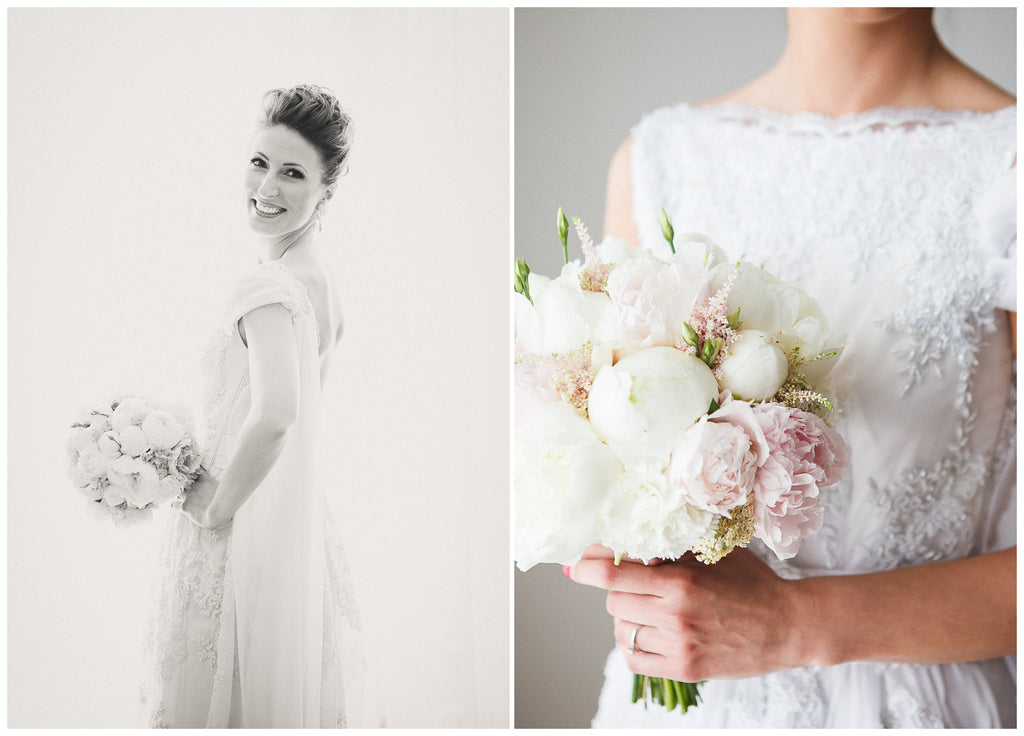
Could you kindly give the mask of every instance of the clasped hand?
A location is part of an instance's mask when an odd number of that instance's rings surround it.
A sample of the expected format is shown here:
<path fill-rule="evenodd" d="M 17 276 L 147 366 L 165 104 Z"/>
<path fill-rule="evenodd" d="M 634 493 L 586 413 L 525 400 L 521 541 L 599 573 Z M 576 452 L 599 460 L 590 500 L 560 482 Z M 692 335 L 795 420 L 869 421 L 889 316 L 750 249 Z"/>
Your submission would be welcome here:
<path fill-rule="evenodd" d="M 674 562 L 654 561 L 648 565 L 626 558 L 616 567 L 611 550 L 593 544 L 569 574 L 573 581 L 607 590 L 607 610 L 614 618 L 614 638 L 625 652 L 628 666 L 635 673 L 687 682 L 746 677 L 807 664 L 801 660 L 799 634 L 802 626 L 813 626 L 813 622 L 800 622 L 791 582 L 778 577 L 761 560 L 747 550 L 737 549 L 715 565 L 705 565 L 689 554 Z"/>
<path fill-rule="evenodd" d="M 216 528 L 226 523 L 228 519 L 214 519 L 210 517 L 209 510 L 210 505 L 216 493 L 219 482 L 204 469 L 202 473 L 190 487 L 185 492 L 184 500 L 179 510 L 195 524 L 200 527 L 208 529 Z"/>

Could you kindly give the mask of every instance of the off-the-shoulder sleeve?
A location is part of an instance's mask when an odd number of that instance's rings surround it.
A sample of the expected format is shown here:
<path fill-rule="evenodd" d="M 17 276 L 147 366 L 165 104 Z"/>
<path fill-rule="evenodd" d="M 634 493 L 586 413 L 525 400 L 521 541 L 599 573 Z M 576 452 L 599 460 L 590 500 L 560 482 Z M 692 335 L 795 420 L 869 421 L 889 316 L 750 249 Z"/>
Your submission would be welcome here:
<path fill-rule="evenodd" d="M 225 317 L 225 326 L 232 326 L 246 314 L 260 307 L 272 304 L 281 304 L 294 315 L 308 309 L 308 302 L 297 279 L 287 267 L 274 261 L 268 261 L 244 275 L 238 282 L 228 301 Z"/>
<path fill-rule="evenodd" d="M 996 306 L 1007 311 L 1016 311 L 1016 234 L 1017 230 L 1016 211 L 1016 166 L 998 178 L 992 186 L 978 202 L 976 209 L 982 244 L 989 258 L 986 275 L 994 296 Z"/>

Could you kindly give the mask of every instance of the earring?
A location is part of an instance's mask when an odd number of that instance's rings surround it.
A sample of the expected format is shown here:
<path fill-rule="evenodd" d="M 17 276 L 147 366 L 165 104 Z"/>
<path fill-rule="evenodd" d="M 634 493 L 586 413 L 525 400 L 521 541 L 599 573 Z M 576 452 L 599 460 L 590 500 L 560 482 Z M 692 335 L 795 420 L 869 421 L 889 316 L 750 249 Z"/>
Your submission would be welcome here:
<path fill-rule="evenodd" d="M 322 220 L 323 206 L 323 202 L 320 202 L 317 206 L 315 210 L 315 216 L 318 232 L 322 232 L 323 227 Z"/>

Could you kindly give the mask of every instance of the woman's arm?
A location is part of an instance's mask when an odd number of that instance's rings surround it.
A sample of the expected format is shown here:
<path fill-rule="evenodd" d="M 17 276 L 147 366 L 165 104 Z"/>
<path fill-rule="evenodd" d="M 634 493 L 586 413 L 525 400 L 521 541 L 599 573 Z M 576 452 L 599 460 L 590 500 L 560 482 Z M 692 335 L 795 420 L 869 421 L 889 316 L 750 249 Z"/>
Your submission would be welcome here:
<path fill-rule="evenodd" d="M 640 239 L 633 215 L 632 206 L 632 187 L 631 154 L 632 138 L 627 138 L 619 147 L 613 156 L 608 173 L 604 227 L 604 236 L 623 238 L 631 247 L 640 248 Z"/>
<path fill-rule="evenodd" d="M 689 556 L 677 562 L 646 566 L 634 561 L 615 566 L 605 549 L 591 547 L 570 574 L 574 581 L 608 590 L 607 609 L 615 619 L 615 640 L 628 650 L 637 624 L 641 625 L 634 643 L 641 651 L 626 656 L 633 672 L 685 681 L 745 677 L 806 665 L 832 665 L 852 661 L 938 663 L 984 659 L 1016 651 L 1016 550 L 1012 549 L 965 559 L 870 574 L 822 577 L 787 582 L 747 550 L 736 550 L 715 566 L 706 566 Z"/>
<path fill-rule="evenodd" d="M 291 316 L 279 303 L 260 307 L 246 314 L 240 321 L 241 331 L 248 347 L 251 399 L 251 407 L 239 433 L 236 452 L 221 476 L 206 508 L 199 494 L 190 507 L 188 493 L 182 510 L 200 526 L 214 528 L 229 521 L 269 473 L 283 450 L 289 430 L 298 414 L 299 368 Z"/>

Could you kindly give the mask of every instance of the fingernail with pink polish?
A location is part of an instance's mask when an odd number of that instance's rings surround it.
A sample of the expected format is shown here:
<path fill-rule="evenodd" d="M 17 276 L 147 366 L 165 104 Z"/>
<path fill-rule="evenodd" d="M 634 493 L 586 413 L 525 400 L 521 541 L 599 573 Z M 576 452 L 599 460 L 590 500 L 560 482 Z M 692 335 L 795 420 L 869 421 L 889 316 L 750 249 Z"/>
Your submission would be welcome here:
<path fill-rule="evenodd" d="M 562 571 L 565 576 L 568 577 L 570 576 L 570 572 L 571 568 L 567 565 L 563 565 L 562 567 Z"/>

